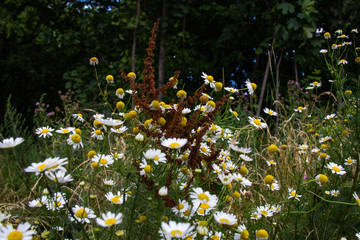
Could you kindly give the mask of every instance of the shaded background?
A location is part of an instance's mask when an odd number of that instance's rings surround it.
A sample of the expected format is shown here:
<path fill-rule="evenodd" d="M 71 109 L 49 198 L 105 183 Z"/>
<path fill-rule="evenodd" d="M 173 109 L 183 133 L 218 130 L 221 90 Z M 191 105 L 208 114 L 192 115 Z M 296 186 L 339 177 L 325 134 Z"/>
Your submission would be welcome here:
<path fill-rule="evenodd" d="M 316 36 L 315 32 L 317 28 L 322 28 L 334 35 L 334 31 L 340 28 L 348 35 L 353 28 L 359 27 L 360 4 L 358 0 L 339 1 L 331 0 L 321 0 L 317 1 L 305 0 L 289 1 L 245 0 L 239 1 L 219 0 L 215 1 L 173 0 L 130 1 L 126 0 L 81 1 L 63 0 L 6 0 L 0 2 L 0 114 L 2 123 L 7 98 L 11 95 L 11 104 L 30 122 L 36 105 L 43 93 L 47 94 L 44 98 L 50 109 L 61 104 L 58 92 L 70 89 L 76 92 L 76 98 L 86 105 L 95 104 L 100 100 L 93 69 L 89 64 L 89 59 L 95 55 L 100 61 L 98 68 L 100 80 L 104 81 L 106 75 L 112 74 L 117 82 L 116 86 L 126 88 L 126 84 L 120 79 L 119 70 L 134 71 L 140 77 L 146 55 L 145 51 L 153 24 L 159 17 L 162 23 L 158 33 L 155 61 L 156 77 L 160 85 L 170 77 L 175 70 L 180 70 L 181 87 L 185 84 L 185 89 L 194 89 L 202 84 L 201 73 L 205 72 L 214 76 L 215 81 L 223 81 L 225 85 L 239 88 L 243 87 L 245 80 L 249 78 L 261 88 L 264 77 L 268 76 L 263 107 L 274 100 L 273 87 L 277 75 L 280 82 L 280 94 L 286 98 L 288 81 L 293 80 L 303 85 L 310 83 L 316 69 L 326 69 L 319 50 L 325 47 L 322 35 Z M 326 72 L 322 73 L 324 88 L 328 87 Z M 266 72 L 266 65 L 270 65 L 270 71 Z M 348 56 L 348 61 L 353 61 L 353 56 Z"/>

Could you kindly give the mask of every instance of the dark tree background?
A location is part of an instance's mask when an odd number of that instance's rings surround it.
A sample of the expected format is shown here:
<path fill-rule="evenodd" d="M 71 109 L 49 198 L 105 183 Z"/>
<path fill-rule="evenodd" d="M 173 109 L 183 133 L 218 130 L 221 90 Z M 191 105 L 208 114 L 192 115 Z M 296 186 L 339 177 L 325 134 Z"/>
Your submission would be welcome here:
<path fill-rule="evenodd" d="M 268 82 L 278 81 L 278 92 L 286 97 L 287 81 L 295 80 L 305 84 L 309 83 L 305 76 L 309 75 L 316 69 L 324 68 L 318 52 L 321 47 L 322 35 L 315 36 L 316 27 L 332 33 L 340 28 L 349 34 L 351 29 L 359 26 L 360 2 L 356 0 L 337 1 L 333 0 L 301 0 L 285 1 L 263 0 L 205 0 L 201 1 L 189 0 L 154 0 L 150 1 L 110 0 L 95 1 L 84 0 L 5 0 L 0 2 L 0 101 L 1 107 L 0 116 L 4 116 L 4 108 L 7 98 L 11 94 L 12 103 L 23 115 L 26 119 L 31 119 L 35 108 L 35 104 L 43 93 L 47 93 L 46 102 L 53 106 L 59 104 L 58 91 L 75 90 L 77 98 L 85 104 L 92 104 L 99 100 L 93 69 L 89 65 L 89 59 L 94 56 L 100 59 L 99 72 L 99 79 L 103 81 L 108 73 L 114 75 L 119 85 L 127 86 L 120 82 L 119 70 L 123 68 L 127 72 L 133 70 L 140 76 L 146 54 L 145 50 L 153 23 L 160 17 L 161 25 L 158 33 L 155 63 L 157 79 L 160 85 L 170 77 L 176 69 L 181 71 L 180 78 L 186 89 L 193 89 L 201 84 L 201 73 L 205 72 L 214 76 L 216 81 L 223 81 L 226 86 L 242 88 L 245 80 L 249 78 L 261 88 L 266 76 Z M 272 102 L 275 98 L 264 91 L 264 101 Z M 267 84 L 267 90 L 277 84 Z M 268 64 L 272 71 L 266 71 Z"/>

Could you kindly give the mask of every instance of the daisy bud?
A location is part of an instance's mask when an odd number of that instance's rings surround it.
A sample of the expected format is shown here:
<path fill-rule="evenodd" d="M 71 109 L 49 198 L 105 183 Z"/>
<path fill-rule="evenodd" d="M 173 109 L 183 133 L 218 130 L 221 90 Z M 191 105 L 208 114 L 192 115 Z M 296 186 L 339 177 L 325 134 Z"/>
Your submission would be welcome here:
<path fill-rule="evenodd" d="M 164 186 L 161 188 L 160 189 L 158 192 L 158 193 L 160 196 L 164 196 L 168 195 L 168 188 L 165 186 Z"/>

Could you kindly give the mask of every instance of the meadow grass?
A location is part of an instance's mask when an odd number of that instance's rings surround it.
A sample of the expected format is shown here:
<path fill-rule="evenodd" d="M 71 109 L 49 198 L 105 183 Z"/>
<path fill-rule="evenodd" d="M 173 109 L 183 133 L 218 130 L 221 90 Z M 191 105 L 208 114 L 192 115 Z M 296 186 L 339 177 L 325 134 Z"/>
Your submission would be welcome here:
<path fill-rule="evenodd" d="M 8 102 L 5 126 L 1 129 L 6 135 L 0 145 L 1 172 L 0 239 L 235 239 L 321 239 L 360 238 L 359 207 L 359 135 L 359 79 L 352 79 L 346 72 L 344 53 L 350 50 L 341 33 L 337 32 L 333 38 L 326 39 L 328 48 L 323 50 L 325 65 L 332 76 L 331 91 L 321 92 L 321 82 L 316 81 L 302 87 L 290 82 L 291 97 L 287 100 L 275 102 L 279 107 L 277 113 L 268 106 L 260 116 L 254 116 L 240 105 L 240 93 L 245 93 L 247 101 L 254 101 L 258 90 L 256 84 L 248 82 L 243 90 L 225 87 L 204 72 L 201 77 L 205 83 L 191 96 L 185 91 L 177 71 L 161 89 L 155 89 L 153 62 L 157 22 L 152 31 L 142 76 L 138 77 L 133 72 L 126 74 L 121 70 L 121 80 L 109 75 L 104 79 L 99 79 L 97 69 L 99 62 L 95 56 L 89 61 L 98 85 L 101 107 L 80 106 L 73 98 L 74 92 L 59 93 L 64 105 L 55 112 L 48 112 L 46 104 L 40 101 L 37 105 L 34 121 L 38 127 L 30 133 L 24 125 L 22 118 Z M 358 64 L 357 49 L 354 45 L 356 60 L 346 64 Z M 160 100 L 161 94 L 170 100 L 166 103 Z"/>

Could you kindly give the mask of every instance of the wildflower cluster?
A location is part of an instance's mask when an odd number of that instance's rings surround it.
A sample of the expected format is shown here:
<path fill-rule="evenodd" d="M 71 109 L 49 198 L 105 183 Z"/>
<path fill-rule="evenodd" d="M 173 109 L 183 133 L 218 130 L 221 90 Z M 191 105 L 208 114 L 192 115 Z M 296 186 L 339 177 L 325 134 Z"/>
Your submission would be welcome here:
<path fill-rule="evenodd" d="M 95 57 L 90 59 L 90 66 L 94 69 L 101 99 L 111 111 L 96 112 L 77 108 L 68 109 L 67 120 L 57 125 L 45 124 L 36 128 L 34 132 L 40 142 L 39 157 L 20 170 L 32 180 L 27 183 L 31 192 L 26 201 L 23 214 L 0 214 L 0 238 L 15 239 L 31 239 L 36 234 L 38 238 L 113 239 L 120 237 L 128 239 L 290 239 L 295 231 L 296 236 L 309 236 L 314 232 L 307 227 L 321 222 L 338 208 L 335 204 L 358 210 L 360 205 L 358 186 L 359 160 L 353 151 L 355 144 L 348 148 L 343 147 L 353 131 L 353 115 L 357 114 L 356 99 L 346 98 L 346 114 L 327 110 L 323 113 L 315 110 L 317 102 L 297 102 L 289 107 L 292 116 L 285 120 L 286 110 L 262 109 L 265 119 L 260 116 L 247 116 L 243 120 L 236 111 L 232 102 L 242 90 L 246 90 L 250 96 L 255 95 L 257 85 L 246 80 L 246 89 L 238 89 L 227 87 L 206 73 L 202 72 L 203 85 L 192 94 L 183 90 L 179 71 L 175 73 L 163 87 L 156 89 L 153 62 L 156 33 L 159 23 L 155 22 L 152 30 L 143 71 L 139 78 L 134 72 L 126 73 L 122 69 L 119 76 L 109 74 L 100 83 L 96 69 L 101 62 Z M 0 143 L 4 156 L 21 148 L 24 138 L 8 138 Z M 276 118 L 281 119 L 277 136 L 272 135 L 268 125 Z M 226 126 L 227 120 L 235 121 L 237 126 Z M 14 213 L 21 207 L 15 207 L 5 212 Z M 298 214 L 307 214 L 308 218 L 299 219 Z M 312 82 L 312 87 L 321 87 L 321 83 Z M 163 102 L 161 96 L 168 96 L 169 102 Z"/>

